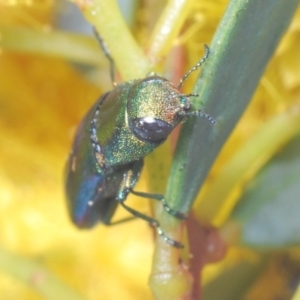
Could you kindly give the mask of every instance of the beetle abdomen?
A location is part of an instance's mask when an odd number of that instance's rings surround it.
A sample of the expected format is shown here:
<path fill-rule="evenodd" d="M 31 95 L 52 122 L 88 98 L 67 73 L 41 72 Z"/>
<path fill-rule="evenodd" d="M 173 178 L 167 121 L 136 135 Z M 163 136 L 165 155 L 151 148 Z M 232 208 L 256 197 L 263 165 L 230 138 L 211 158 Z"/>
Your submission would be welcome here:
<path fill-rule="evenodd" d="M 117 201 L 112 201 L 115 195 L 109 195 L 107 187 L 107 172 L 104 167 L 104 165 L 100 165 L 98 160 L 101 159 L 101 148 L 96 151 L 97 145 L 93 144 L 91 133 L 91 123 L 95 110 L 107 95 L 105 93 L 97 102 L 94 106 L 87 114 L 78 128 L 75 137 L 72 150 L 67 163 L 66 170 L 66 190 L 68 203 L 69 213 L 73 222 L 80 228 L 89 228 L 93 226 L 98 222 L 107 222 L 107 218 L 111 217 L 115 210 L 117 205 Z"/>

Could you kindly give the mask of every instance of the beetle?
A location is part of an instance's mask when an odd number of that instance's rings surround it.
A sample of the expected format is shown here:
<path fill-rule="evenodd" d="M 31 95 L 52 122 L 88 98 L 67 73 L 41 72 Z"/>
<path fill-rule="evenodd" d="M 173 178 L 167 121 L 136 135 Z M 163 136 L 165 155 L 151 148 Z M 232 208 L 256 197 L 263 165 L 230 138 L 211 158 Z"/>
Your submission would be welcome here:
<path fill-rule="evenodd" d="M 174 128 L 191 116 L 198 116 L 203 117 L 214 123 L 213 118 L 199 110 L 192 111 L 189 98 L 197 95 L 191 94 L 182 94 L 179 90 L 186 78 L 194 71 L 202 65 L 209 55 L 209 49 L 205 44 L 205 56 L 186 74 L 181 79 L 178 88 L 165 78 L 153 73 L 146 77 L 118 84 L 114 80 L 114 62 L 101 37 L 97 35 L 102 49 L 110 62 L 112 80 L 114 88 L 100 97 L 88 112 L 79 126 L 76 133 L 72 149 L 66 165 L 66 191 L 69 213 L 74 224 L 80 228 L 91 228 L 98 222 L 109 225 L 116 209 L 119 204 L 136 217 L 144 219 L 157 229 L 158 234 L 168 243 L 175 247 L 182 248 L 182 244 L 168 237 L 161 228 L 158 221 L 127 206 L 125 201 L 129 193 L 143 197 L 155 199 L 161 201 L 167 212 L 179 219 L 186 219 L 183 214 L 169 207 L 162 195 L 138 192 L 133 190 L 137 182 L 143 167 L 143 158 L 164 142 Z"/>

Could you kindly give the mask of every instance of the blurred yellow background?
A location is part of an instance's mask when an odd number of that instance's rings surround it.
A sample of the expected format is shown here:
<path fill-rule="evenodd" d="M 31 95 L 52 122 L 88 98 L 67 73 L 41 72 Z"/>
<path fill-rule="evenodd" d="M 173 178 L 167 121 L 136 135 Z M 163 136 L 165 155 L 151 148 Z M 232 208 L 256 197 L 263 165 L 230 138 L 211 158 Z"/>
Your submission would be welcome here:
<path fill-rule="evenodd" d="M 65 60 L 49 56 L 11 51 L 1 47 L 1 28 L 18 25 L 40 30 L 41 34 L 45 31 L 51 30 L 51 24 L 55 10 L 53 1 L 0 1 L 0 193 L 0 299 L 43 299 L 43 287 L 47 277 L 43 270 L 48 269 L 62 282 L 83 296 L 83 299 L 153 299 L 146 283 L 150 272 L 153 247 L 153 235 L 151 229 L 145 222 L 138 220 L 111 227 L 98 226 L 89 231 L 79 231 L 70 222 L 64 199 L 63 170 L 76 126 L 87 110 L 103 91 L 90 82 L 72 65 Z M 259 127 L 262 120 L 284 110 L 289 106 L 299 104 L 300 94 L 300 16 L 299 11 L 268 68 L 252 103 L 230 141 L 222 153 L 220 160 L 215 166 L 214 172 L 232 156 L 232 151 L 246 140 L 248 135 Z M 186 32 L 178 42 L 186 44 L 190 65 L 196 61 L 202 45 L 193 43 L 189 37 L 195 32 L 202 34 L 201 39 L 205 42 L 210 40 L 226 6 L 226 1 L 220 1 L 217 5 L 204 0 L 202 6 L 196 3 Z M 135 208 L 149 213 L 148 203 L 131 197 L 130 201 Z M 147 191 L 147 185 L 143 175 L 136 190 Z M 28 261 L 36 263 L 26 274 Z M 127 214 L 119 212 L 117 218 Z M 39 295 L 32 287 L 40 291 Z M 12 254 L 12 262 L 8 261 Z"/>

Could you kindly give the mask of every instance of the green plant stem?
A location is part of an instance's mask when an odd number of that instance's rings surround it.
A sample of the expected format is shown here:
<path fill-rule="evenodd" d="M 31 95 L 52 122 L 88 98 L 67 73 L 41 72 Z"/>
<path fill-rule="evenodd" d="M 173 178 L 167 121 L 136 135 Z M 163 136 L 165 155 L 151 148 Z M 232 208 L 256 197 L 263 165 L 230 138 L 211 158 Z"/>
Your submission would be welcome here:
<path fill-rule="evenodd" d="M 156 300 L 162 300 L 171 299 L 173 300 L 188 299 L 191 291 L 193 281 L 189 272 L 188 267 L 183 264 L 178 264 L 179 260 L 179 253 L 178 249 L 173 248 L 166 244 L 160 237 L 156 242 L 156 247 L 153 260 L 154 262 L 152 267 L 152 271 L 149 280 L 149 284 Z"/>
<path fill-rule="evenodd" d="M 121 14 L 118 6 L 115 0 L 100 0 L 82 1 L 79 0 L 75 1 L 81 9 L 84 16 L 96 29 L 100 34 L 107 45 L 110 52 L 116 63 L 117 67 L 125 81 L 132 79 L 141 78 L 151 70 L 152 66 L 146 56 L 133 37 L 128 28 Z"/>
<path fill-rule="evenodd" d="M 151 62 L 160 60 L 164 56 L 169 52 L 173 42 L 178 35 L 187 16 L 190 10 L 193 0 L 169 0 L 155 27 L 153 32 L 149 40 L 147 48 L 147 54 Z"/>
<path fill-rule="evenodd" d="M 188 267 L 183 264 L 178 264 L 180 254 L 179 250 L 169 245 L 158 236 L 156 240 L 155 249 L 152 268 L 149 282 L 152 292 L 157 300 L 174 299 L 187 299 L 191 293 L 192 287 L 192 280 Z M 170 0 L 160 17 L 151 36 L 147 50 L 147 54 L 151 62 L 157 62 L 170 51 L 173 41 L 178 35 L 186 19 L 193 1 L 189 0 L 185 1 L 181 0 Z M 146 167 L 149 179 L 149 185 L 151 190 L 163 193 L 167 182 L 167 177 L 170 167 L 170 162 L 171 152 L 169 143 L 165 143 L 164 145 L 151 154 L 146 159 Z M 171 215 L 166 214 L 161 225 L 166 235 L 175 240 L 182 240 L 183 229 L 182 224 Z M 163 210 L 160 204 L 154 204 L 154 216 L 161 222 L 160 217 Z M 156 176 L 159 170 L 160 177 Z"/>

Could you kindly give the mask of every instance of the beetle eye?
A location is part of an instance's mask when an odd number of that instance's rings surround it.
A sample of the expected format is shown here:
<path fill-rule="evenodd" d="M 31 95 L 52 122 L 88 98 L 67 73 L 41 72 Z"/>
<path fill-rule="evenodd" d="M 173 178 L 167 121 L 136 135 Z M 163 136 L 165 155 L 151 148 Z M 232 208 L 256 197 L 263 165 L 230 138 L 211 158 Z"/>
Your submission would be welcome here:
<path fill-rule="evenodd" d="M 151 117 L 145 117 L 143 118 L 139 118 L 132 120 L 131 127 L 131 129 L 136 136 L 138 138 L 145 141 L 156 142 L 162 141 L 162 140 L 166 139 L 168 135 L 169 135 L 173 128 L 170 124 L 162 120 L 153 118 Z"/>

